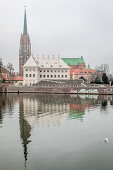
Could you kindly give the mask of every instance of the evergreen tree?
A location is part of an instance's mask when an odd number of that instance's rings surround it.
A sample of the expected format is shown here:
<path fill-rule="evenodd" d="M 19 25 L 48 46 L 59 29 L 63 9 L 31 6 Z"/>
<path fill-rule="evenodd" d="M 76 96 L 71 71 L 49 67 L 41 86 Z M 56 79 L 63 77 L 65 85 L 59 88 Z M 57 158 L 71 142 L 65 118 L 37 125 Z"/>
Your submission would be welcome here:
<path fill-rule="evenodd" d="M 104 84 L 109 84 L 109 81 L 107 76 L 106 73 L 103 73 L 102 78 L 102 82 L 103 80 Z"/>

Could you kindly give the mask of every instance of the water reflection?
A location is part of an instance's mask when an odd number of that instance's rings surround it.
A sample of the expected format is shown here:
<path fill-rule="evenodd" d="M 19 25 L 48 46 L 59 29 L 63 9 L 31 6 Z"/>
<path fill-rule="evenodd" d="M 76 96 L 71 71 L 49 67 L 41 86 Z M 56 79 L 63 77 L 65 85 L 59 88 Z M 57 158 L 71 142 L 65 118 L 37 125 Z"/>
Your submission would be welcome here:
<path fill-rule="evenodd" d="M 22 142 L 24 155 L 25 162 L 25 166 L 26 166 L 26 162 L 28 158 L 28 150 L 29 144 L 31 141 L 31 131 L 34 127 L 35 125 L 40 126 L 60 126 L 62 119 L 76 119 L 80 121 L 84 121 L 85 115 L 87 110 L 93 109 L 94 111 L 94 108 L 99 107 L 102 109 L 100 110 L 106 110 L 109 103 L 112 107 L 113 103 L 113 96 L 92 96 L 78 95 L 80 96 L 74 95 L 52 95 L 32 94 L 21 94 L 19 95 L 15 94 L 11 94 L 3 95 L 5 94 L 0 94 L 0 124 L 3 125 L 3 120 L 5 116 L 5 114 L 8 114 L 11 118 L 14 113 L 14 108 L 16 104 L 19 104 L 19 119 L 20 137 Z"/>
<path fill-rule="evenodd" d="M 99 96 L 93 95 L 95 96 L 82 95 L 76 96 L 78 95 L 55 95 L 29 94 L 19 94 L 21 95 L 13 94 L 8 94 L 7 96 L 3 94 L 0 94 L 0 124 L 4 123 L 3 122 L 4 114 L 6 111 L 10 116 L 13 115 L 14 107 L 15 103 L 19 103 L 20 123 L 20 128 L 22 123 L 25 126 L 29 125 L 31 129 L 33 128 L 35 124 L 44 126 L 45 125 L 51 126 L 52 125 L 59 125 L 62 118 L 66 118 L 84 120 L 85 115 L 85 111 L 90 109 L 91 108 L 100 107 L 105 110 L 107 107 L 109 101 L 109 105 L 113 105 L 113 96 Z"/>

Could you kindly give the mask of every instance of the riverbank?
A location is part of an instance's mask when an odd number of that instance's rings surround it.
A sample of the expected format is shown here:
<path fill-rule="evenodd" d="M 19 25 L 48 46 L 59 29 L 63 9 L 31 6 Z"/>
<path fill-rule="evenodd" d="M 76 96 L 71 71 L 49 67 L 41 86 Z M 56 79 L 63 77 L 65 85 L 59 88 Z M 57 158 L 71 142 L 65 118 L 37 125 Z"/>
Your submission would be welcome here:
<path fill-rule="evenodd" d="M 41 81 L 34 85 L 30 86 L 19 86 L 9 85 L 5 87 L 5 84 L 3 87 L 1 91 L 3 93 L 36 93 L 54 94 L 97 94 L 103 95 L 101 94 L 108 95 L 113 95 L 113 87 L 108 86 L 110 85 L 99 84 L 95 84 L 85 83 L 81 80 L 77 81 L 67 80 L 69 81 L 58 81 L 54 80 L 54 81 L 47 80 L 45 81 Z"/>
<path fill-rule="evenodd" d="M 7 87 L 7 93 L 39 93 L 54 94 L 94 94 L 98 95 L 96 94 L 100 95 L 98 94 L 103 95 L 101 94 L 108 95 L 113 95 L 113 88 L 107 87 L 69 87 L 65 88 L 61 87 L 18 87 L 11 86 Z"/>

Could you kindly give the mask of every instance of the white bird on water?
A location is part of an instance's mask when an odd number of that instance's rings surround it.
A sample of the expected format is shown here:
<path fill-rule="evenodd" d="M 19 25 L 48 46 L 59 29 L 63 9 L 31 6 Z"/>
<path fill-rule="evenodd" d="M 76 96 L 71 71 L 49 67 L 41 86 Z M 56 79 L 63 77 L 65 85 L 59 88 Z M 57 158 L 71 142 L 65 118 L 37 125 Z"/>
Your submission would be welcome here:
<path fill-rule="evenodd" d="M 106 143 L 109 143 L 109 139 L 107 138 L 104 139 Z"/>

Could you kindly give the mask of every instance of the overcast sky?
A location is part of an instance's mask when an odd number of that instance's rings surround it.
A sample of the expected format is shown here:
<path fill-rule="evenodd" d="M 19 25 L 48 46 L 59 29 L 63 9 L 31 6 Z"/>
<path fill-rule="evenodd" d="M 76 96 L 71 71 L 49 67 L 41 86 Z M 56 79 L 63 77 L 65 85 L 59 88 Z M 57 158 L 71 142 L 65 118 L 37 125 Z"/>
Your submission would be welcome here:
<path fill-rule="evenodd" d="M 20 36 L 23 31 L 24 9 L 24 5 L 28 6 L 27 7 L 27 14 L 28 30 L 31 40 L 32 52 L 34 56 L 41 55 L 59 55 L 65 57 L 77 57 L 84 56 L 86 64 L 90 64 L 93 69 L 95 66 L 106 63 L 110 65 L 111 72 L 113 72 L 113 0 L 0 0 L 0 55 L 3 59 L 3 63 L 6 65 L 8 62 L 12 62 L 16 71 L 18 71 L 19 57 L 19 46 Z"/>

